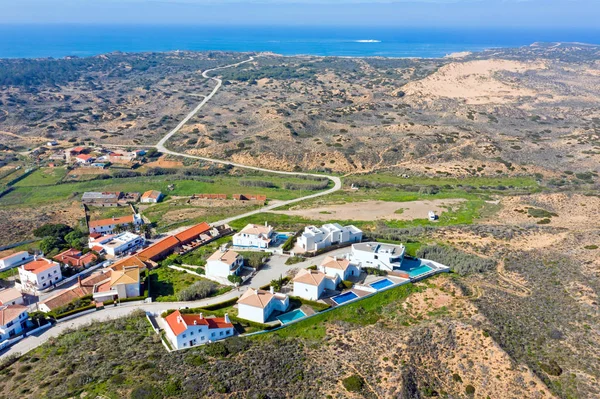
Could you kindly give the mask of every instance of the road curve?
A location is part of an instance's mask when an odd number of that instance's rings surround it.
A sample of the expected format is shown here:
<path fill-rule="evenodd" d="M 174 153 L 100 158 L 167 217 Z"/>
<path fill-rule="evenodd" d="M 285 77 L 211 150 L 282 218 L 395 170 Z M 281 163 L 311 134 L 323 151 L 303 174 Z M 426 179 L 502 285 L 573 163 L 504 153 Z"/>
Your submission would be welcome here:
<path fill-rule="evenodd" d="M 298 176 L 316 176 L 328 179 L 334 183 L 333 188 L 303 197 L 285 201 L 275 204 L 266 206 L 262 208 L 212 223 L 214 225 L 228 223 L 235 220 L 256 214 L 271 210 L 278 207 L 288 205 L 308 199 L 314 198 L 334 193 L 342 188 L 342 184 L 340 178 L 336 176 L 314 174 L 299 172 L 293 172 L 274 170 L 264 168 L 245 165 L 224 160 L 197 156 L 177 152 L 170 150 L 165 146 L 166 142 L 184 126 L 193 116 L 197 114 L 200 110 L 218 91 L 222 85 L 222 80 L 218 77 L 210 77 L 208 74 L 213 71 L 228 68 L 235 67 L 245 63 L 253 61 L 252 55 L 249 59 L 236 63 L 205 70 L 202 74 L 203 78 L 215 80 L 216 85 L 210 93 L 174 128 L 163 137 L 156 145 L 157 150 L 163 153 L 178 156 L 231 166 L 252 170 L 283 175 Z"/>

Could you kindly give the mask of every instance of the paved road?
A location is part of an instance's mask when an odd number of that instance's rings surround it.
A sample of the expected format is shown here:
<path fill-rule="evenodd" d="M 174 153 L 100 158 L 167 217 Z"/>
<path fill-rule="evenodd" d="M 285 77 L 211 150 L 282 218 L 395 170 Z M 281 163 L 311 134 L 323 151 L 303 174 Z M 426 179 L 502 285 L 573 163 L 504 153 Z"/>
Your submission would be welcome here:
<path fill-rule="evenodd" d="M 329 179 L 334 183 L 334 187 L 325 191 L 320 192 L 291 200 L 278 202 L 253 211 L 231 217 L 212 223 L 212 225 L 218 225 L 231 222 L 235 220 L 267 211 L 271 210 L 277 207 L 291 204 L 305 200 L 330 194 L 340 190 L 342 186 L 340 178 L 336 176 L 322 175 L 298 172 L 291 172 L 275 170 L 245 165 L 224 160 L 203 157 L 172 151 L 168 149 L 165 145 L 169 139 L 181 129 L 193 116 L 197 114 L 200 110 L 218 91 L 222 85 L 222 80 L 217 77 L 210 77 L 208 73 L 221 69 L 235 67 L 254 60 L 251 56 L 249 59 L 241 62 L 211 69 L 205 71 L 201 74 L 205 78 L 214 80 L 216 84 L 211 93 L 204 98 L 177 126 L 168 133 L 157 143 L 156 147 L 160 152 L 173 155 L 233 166 L 241 168 L 276 174 L 295 176 L 316 176 Z"/>
<path fill-rule="evenodd" d="M 55 326 L 36 335 L 27 337 L 0 354 L 0 358 L 17 353 L 23 354 L 41 345 L 51 338 L 59 335 L 68 329 L 80 327 L 88 324 L 122 317 L 138 309 L 161 314 L 164 310 L 182 307 L 200 307 L 225 301 L 239 296 L 248 289 L 250 285 L 257 287 L 268 284 L 271 280 L 277 278 L 281 275 L 285 276 L 286 272 L 291 269 L 304 267 L 319 263 L 326 254 L 295 265 L 285 265 L 285 257 L 274 255 L 268 265 L 255 276 L 249 284 L 220 296 L 199 301 L 191 302 L 161 302 L 137 304 L 126 304 L 87 314 L 71 320 L 57 323 Z M 235 67 L 254 60 L 251 56 L 250 59 L 233 64 L 207 70 L 202 73 L 202 77 L 214 80 L 217 84 L 209 94 L 173 129 L 168 133 L 157 143 L 156 148 L 163 153 L 190 158 L 264 172 L 294 176 L 317 176 L 326 178 L 334 182 L 334 187 L 325 191 L 286 201 L 279 201 L 259 209 L 215 222 L 212 225 L 224 224 L 242 218 L 308 199 L 323 196 L 340 190 L 342 186 L 340 177 L 306 173 L 281 171 L 244 165 L 223 160 L 196 156 L 172 151 L 165 147 L 165 143 L 185 125 L 218 91 L 222 85 L 222 80 L 217 77 L 210 77 L 208 73 L 221 69 Z M 332 254 L 343 253 L 348 249 L 331 252 Z"/>

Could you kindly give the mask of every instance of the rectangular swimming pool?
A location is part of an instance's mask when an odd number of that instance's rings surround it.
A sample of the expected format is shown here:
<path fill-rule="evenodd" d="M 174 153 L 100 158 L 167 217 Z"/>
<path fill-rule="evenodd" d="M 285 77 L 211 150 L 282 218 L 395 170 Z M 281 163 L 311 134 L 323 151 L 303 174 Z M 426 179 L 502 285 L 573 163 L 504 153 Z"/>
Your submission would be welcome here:
<path fill-rule="evenodd" d="M 391 280 L 387 279 L 384 279 L 368 284 L 373 288 L 377 290 L 379 290 L 392 285 L 394 284 Z"/>
<path fill-rule="evenodd" d="M 301 309 L 297 309 L 290 312 L 288 312 L 276 317 L 282 324 L 286 324 L 298 319 L 305 317 L 306 315 Z"/>
<path fill-rule="evenodd" d="M 339 305 L 352 300 L 358 298 L 358 295 L 351 291 L 349 291 L 345 293 L 331 298 L 333 301 Z"/>
<path fill-rule="evenodd" d="M 400 270 L 408 273 L 410 277 L 414 278 L 429 272 L 434 269 L 422 263 L 420 259 L 404 259 L 401 265 Z"/>

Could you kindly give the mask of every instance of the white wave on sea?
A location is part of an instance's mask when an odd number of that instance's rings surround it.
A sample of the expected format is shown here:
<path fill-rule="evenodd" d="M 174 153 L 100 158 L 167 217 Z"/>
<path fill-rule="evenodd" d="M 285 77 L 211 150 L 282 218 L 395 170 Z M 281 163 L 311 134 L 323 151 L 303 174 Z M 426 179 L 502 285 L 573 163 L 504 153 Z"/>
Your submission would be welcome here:
<path fill-rule="evenodd" d="M 378 40 L 368 39 L 364 39 L 362 40 L 355 40 L 356 43 L 379 43 L 382 41 Z"/>

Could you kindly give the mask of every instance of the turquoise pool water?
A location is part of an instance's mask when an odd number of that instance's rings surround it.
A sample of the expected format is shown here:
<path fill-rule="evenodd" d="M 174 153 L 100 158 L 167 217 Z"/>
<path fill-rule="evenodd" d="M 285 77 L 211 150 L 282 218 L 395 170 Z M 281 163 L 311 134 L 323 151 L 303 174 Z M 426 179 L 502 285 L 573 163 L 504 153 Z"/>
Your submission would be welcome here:
<path fill-rule="evenodd" d="M 434 269 L 424 264 L 418 259 L 415 260 L 411 259 L 404 259 L 401 265 L 400 270 L 407 273 L 410 277 L 414 278 L 424 274 Z"/>
<path fill-rule="evenodd" d="M 286 324 L 298 319 L 305 317 L 306 315 L 301 309 L 297 309 L 290 312 L 288 312 L 276 317 L 276 318 L 284 324 Z"/>
<path fill-rule="evenodd" d="M 377 290 L 379 290 L 392 285 L 394 284 L 391 280 L 387 279 L 383 279 L 370 284 L 369 284 L 371 287 Z"/>
<path fill-rule="evenodd" d="M 345 293 L 331 298 L 334 302 L 340 305 L 351 300 L 358 298 L 358 295 L 351 291 L 349 291 Z"/>

